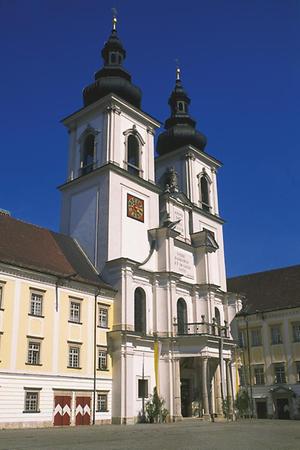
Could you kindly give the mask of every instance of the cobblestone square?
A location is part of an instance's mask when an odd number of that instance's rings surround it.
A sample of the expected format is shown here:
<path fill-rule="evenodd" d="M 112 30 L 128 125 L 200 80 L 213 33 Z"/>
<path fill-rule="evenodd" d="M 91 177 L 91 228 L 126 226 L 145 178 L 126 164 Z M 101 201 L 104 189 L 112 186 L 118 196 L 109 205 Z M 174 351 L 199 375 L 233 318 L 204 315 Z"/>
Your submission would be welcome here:
<path fill-rule="evenodd" d="M 63 428 L 0 430 L 0 450 L 114 450 L 148 450 L 152 449 L 167 450 L 251 450 L 298 450 L 300 446 L 300 425 L 298 421 L 253 420 L 235 422 L 209 423 L 196 420 L 185 420 L 176 424 L 119 426 L 115 425 L 107 426 L 86 426 L 71 428 L 67 427 Z"/>

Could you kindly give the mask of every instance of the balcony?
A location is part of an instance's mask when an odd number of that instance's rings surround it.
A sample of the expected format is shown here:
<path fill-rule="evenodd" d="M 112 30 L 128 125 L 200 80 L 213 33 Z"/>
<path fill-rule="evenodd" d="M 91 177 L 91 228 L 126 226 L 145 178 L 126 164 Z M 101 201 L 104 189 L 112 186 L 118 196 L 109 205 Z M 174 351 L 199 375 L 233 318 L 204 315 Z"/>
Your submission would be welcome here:
<path fill-rule="evenodd" d="M 213 318 L 213 322 L 210 323 L 203 320 L 202 322 L 195 322 L 189 323 L 179 322 L 177 323 L 174 319 L 174 331 L 177 336 L 194 335 L 206 335 L 226 338 L 230 338 L 229 332 L 229 328 L 226 321 L 224 321 L 225 325 L 219 325 Z"/>

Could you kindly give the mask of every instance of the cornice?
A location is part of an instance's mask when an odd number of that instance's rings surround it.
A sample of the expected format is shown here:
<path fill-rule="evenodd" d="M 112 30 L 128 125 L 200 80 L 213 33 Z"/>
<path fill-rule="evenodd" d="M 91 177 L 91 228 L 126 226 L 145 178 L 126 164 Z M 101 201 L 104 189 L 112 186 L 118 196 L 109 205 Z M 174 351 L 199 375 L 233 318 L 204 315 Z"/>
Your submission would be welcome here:
<path fill-rule="evenodd" d="M 53 287 L 57 286 L 68 290 L 77 292 L 81 292 L 93 295 L 95 294 L 95 289 L 96 285 L 89 283 L 65 278 L 61 275 L 49 274 L 45 272 L 29 269 L 31 268 L 20 267 L 16 265 L 8 264 L 0 262 L 0 272 L 9 276 L 25 279 L 29 282 L 31 281 L 45 284 L 52 285 Z M 99 296 L 102 295 L 106 296 L 109 298 L 114 298 L 116 292 L 113 288 L 109 289 L 105 288 L 99 288 Z"/>
<path fill-rule="evenodd" d="M 100 110 L 105 111 L 107 107 L 112 108 L 115 106 L 119 107 L 121 111 L 129 114 L 134 117 L 135 117 L 144 122 L 152 128 L 159 128 L 162 124 L 159 120 L 132 105 L 114 94 L 108 94 L 108 95 L 89 105 L 78 110 L 64 118 L 60 121 L 67 127 L 70 127 L 77 121 L 87 114 L 96 110 Z"/>
<path fill-rule="evenodd" d="M 195 154 L 198 158 L 203 160 L 209 165 L 216 169 L 223 166 L 222 162 L 205 152 L 199 150 L 193 146 L 191 145 L 186 145 L 188 146 L 181 147 L 171 152 L 156 158 L 156 163 L 158 164 L 162 161 L 172 160 L 177 156 L 181 156 L 185 158 L 195 158 Z"/>
<path fill-rule="evenodd" d="M 62 191 L 67 190 L 71 186 L 77 185 L 82 183 L 87 180 L 91 180 L 104 173 L 111 171 L 123 176 L 133 182 L 156 193 L 160 194 L 162 192 L 160 187 L 152 182 L 145 180 L 142 178 L 131 174 L 126 170 L 112 163 L 107 163 L 102 166 L 95 169 L 87 174 L 73 179 L 63 184 L 58 186 L 57 188 Z"/>

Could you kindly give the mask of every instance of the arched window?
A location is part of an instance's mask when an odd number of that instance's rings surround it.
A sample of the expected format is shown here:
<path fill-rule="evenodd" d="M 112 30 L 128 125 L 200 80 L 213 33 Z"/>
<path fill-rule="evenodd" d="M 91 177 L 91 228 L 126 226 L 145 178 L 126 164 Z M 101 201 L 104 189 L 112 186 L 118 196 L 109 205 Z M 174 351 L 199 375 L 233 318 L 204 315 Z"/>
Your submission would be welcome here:
<path fill-rule="evenodd" d="M 141 333 L 146 334 L 146 298 L 145 291 L 141 288 L 136 288 L 135 292 L 134 293 L 134 330 L 137 332 Z"/>
<path fill-rule="evenodd" d="M 177 320 L 178 330 L 178 334 L 186 334 L 187 332 L 187 308 L 186 303 L 184 299 L 180 298 L 177 302 Z"/>
<path fill-rule="evenodd" d="M 136 136 L 135 136 L 131 134 L 128 136 L 127 143 L 127 170 L 131 173 L 135 175 L 140 175 L 139 150 L 139 142 Z"/>
<path fill-rule="evenodd" d="M 181 112 L 185 112 L 185 103 L 182 101 L 178 101 L 177 103 L 178 111 Z"/>
<path fill-rule="evenodd" d="M 92 134 L 88 134 L 85 139 L 83 145 L 82 157 L 81 166 L 81 173 L 82 175 L 88 173 L 92 171 L 94 167 L 94 158 L 95 140 L 95 136 Z"/>
<path fill-rule="evenodd" d="M 109 55 L 109 64 L 114 65 L 121 65 L 122 59 L 122 57 L 120 53 L 118 52 L 110 52 Z"/>
<path fill-rule="evenodd" d="M 201 198 L 202 209 L 209 212 L 210 211 L 209 192 L 209 183 L 206 177 L 207 176 L 202 176 L 200 180 Z"/>
<path fill-rule="evenodd" d="M 216 333 L 216 334 L 220 335 L 220 328 L 219 328 L 221 324 L 221 320 L 220 313 L 219 309 L 216 306 L 215 309 L 215 322 L 217 326 Z"/>

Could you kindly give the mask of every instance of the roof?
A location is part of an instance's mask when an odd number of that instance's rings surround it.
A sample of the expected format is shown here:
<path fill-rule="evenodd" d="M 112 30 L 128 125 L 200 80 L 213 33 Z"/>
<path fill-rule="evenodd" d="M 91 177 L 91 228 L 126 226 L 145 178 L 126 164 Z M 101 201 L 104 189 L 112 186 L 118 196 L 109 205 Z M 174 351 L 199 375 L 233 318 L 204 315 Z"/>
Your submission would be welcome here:
<path fill-rule="evenodd" d="M 267 311 L 295 307 L 300 306 L 300 265 L 288 267 L 231 278 L 227 279 L 227 285 L 228 291 L 246 295 L 246 305 L 242 310 L 250 314 L 259 311 Z"/>
<path fill-rule="evenodd" d="M 102 280 L 75 240 L 68 236 L 18 220 L 8 216 L 0 216 L 0 262 L 23 268 L 56 276 L 59 278 L 68 278 L 72 280 L 94 285 L 100 288 L 113 289 Z"/>

